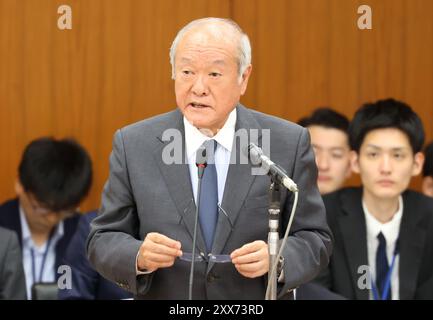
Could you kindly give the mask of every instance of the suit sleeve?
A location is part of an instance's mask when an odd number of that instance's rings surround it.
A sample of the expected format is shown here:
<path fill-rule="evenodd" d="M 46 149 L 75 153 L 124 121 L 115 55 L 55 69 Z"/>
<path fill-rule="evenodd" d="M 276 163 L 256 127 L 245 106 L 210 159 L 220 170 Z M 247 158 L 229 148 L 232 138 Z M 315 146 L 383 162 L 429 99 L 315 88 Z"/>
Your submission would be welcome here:
<path fill-rule="evenodd" d="M 333 286 L 332 267 L 333 259 L 331 258 L 329 262 L 325 268 L 323 268 L 316 278 L 312 281 L 317 284 L 321 286 L 330 292 L 332 292 Z M 334 203 L 333 197 L 331 198 L 324 196 L 324 201 L 325 207 L 328 212 L 330 208 L 334 208 L 338 205 Z M 336 229 L 331 227 L 334 225 L 333 221 L 332 216 L 329 212 L 328 214 L 327 215 L 328 224 L 332 230 Z"/>
<path fill-rule="evenodd" d="M 327 267 L 323 269 L 320 273 L 314 280 L 314 282 L 320 285 L 325 288 L 330 290 L 332 286 L 332 278 L 330 270 L 330 266 L 328 265 Z"/>
<path fill-rule="evenodd" d="M 71 267 L 72 273 L 72 288 L 59 289 L 58 294 L 58 298 L 61 300 L 77 299 L 86 300 L 93 300 L 98 298 L 96 293 L 97 291 L 98 279 L 99 275 L 97 273 L 90 265 L 87 259 L 85 251 L 85 243 L 90 231 L 90 227 L 84 215 L 80 220 L 77 230 L 72 238 L 65 255 L 63 259 L 63 264 Z"/>
<path fill-rule="evenodd" d="M 4 255 L 1 259 L 3 262 L 3 266 L 0 270 L 0 299 L 15 300 L 27 300 L 25 277 L 22 262 L 22 257 L 20 247 L 15 232 L 10 232 L 6 240 L 6 251 Z"/>
<path fill-rule="evenodd" d="M 149 289 L 153 274 L 136 276 L 136 257 L 142 242 L 138 237 L 138 228 L 139 224 L 135 202 L 130 182 L 122 133 L 119 129 L 114 136 L 113 148 L 110 158 L 110 172 L 108 180 L 104 187 L 99 215 L 91 222 L 91 230 L 87 242 L 87 254 L 90 262 L 99 273 L 106 278 L 116 283 L 122 288 L 135 294 L 145 294 Z"/>
<path fill-rule="evenodd" d="M 279 297 L 281 297 L 288 291 L 310 281 L 318 275 L 321 270 L 327 266 L 332 250 L 332 235 L 327 223 L 325 209 L 322 199 L 317 187 L 317 169 L 315 164 L 313 151 L 310 145 L 310 141 L 308 131 L 302 128 L 298 142 L 292 178 L 297 184 L 299 191 L 299 196 L 298 203 L 290 234 L 283 253 L 284 259 L 284 282 L 279 289 Z M 283 226 L 286 227 L 289 219 L 293 203 L 294 196 L 290 195 L 284 209 L 283 218 Z"/>

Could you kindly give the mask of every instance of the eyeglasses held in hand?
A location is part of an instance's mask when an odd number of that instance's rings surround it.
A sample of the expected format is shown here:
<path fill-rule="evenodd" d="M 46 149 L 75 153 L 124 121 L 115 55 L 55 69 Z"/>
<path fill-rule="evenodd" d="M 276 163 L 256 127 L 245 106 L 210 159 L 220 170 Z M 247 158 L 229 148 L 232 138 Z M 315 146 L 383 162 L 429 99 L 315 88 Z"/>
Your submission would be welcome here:
<path fill-rule="evenodd" d="M 191 252 L 183 252 L 183 255 L 179 257 L 180 260 L 188 262 L 192 262 L 194 259 L 194 262 L 202 262 L 225 263 L 229 263 L 232 261 L 230 255 L 224 254 L 218 255 L 210 253 L 206 255 L 205 253 L 196 253 L 193 260 L 193 256 Z M 222 212 L 223 214 L 227 219 L 230 225 L 231 231 L 233 230 L 233 225 L 228 215 L 224 209 L 223 209 L 219 203 L 218 204 L 218 213 Z M 184 211 L 188 210 L 186 208 Z M 183 220 L 182 218 L 180 222 Z"/>
<path fill-rule="evenodd" d="M 206 256 L 206 254 L 203 253 L 199 254 L 195 254 L 194 262 L 202 262 L 207 261 L 205 262 L 222 263 L 230 263 L 231 259 L 230 255 L 219 255 L 211 254 L 211 253 Z M 193 259 L 192 253 L 184 252 L 182 256 L 178 258 L 183 261 L 191 262 Z"/>

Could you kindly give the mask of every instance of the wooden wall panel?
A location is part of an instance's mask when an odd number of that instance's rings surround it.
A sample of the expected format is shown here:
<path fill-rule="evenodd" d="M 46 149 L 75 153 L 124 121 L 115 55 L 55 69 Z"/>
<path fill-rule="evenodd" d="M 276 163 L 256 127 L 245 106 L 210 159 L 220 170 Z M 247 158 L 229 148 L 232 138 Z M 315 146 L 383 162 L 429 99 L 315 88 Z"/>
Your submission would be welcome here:
<path fill-rule="evenodd" d="M 295 121 L 320 106 L 330 106 L 351 117 L 356 109 L 363 103 L 389 97 L 394 97 L 408 102 L 423 119 L 428 140 L 433 139 L 433 21 L 431 17 L 433 10 L 433 2 L 426 0 L 371 0 L 367 1 L 345 0 L 310 0 L 306 1 L 290 0 L 286 1 L 234 0 L 233 17 L 252 38 L 254 69 L 249 90 L 243 100 L 247 104 L 255 106 L 260 110 Z M 357 26 L 358 15 L 357 10 L 361 4 L 369 4 L 373 12 L 373 30 L 359 30 Z M 419 179 L 415 179 L 412 187 L 419 188 Z M 360 181 L 355 177 L 348 184 L 356 184 Z"/>
<path fill-rule="evenodd" d="M 13 183 L 22 151 L 28 142 L 41 135 L 73 136 L 88 149 L 94 162 L 95 180 L 90 196 L 82 206 L 86 210 L 99 206 L 100 193 L 108 174 L 108 160 L 114 131 L 125 125 L 174 108 L 175 104 L 173 86 L 168 55 L 171 42 L 179 28 L 194 19 L 206 16 L 229 16 L 230 1 L 174 0 L 149 1 L 133 0 L 0 0 L 0 148 L 2 156 L 0 162 L 0 202 L 14 196 Z M 72 30 L 61 31 L 57 27 L 57 9 L 62 3 L 72 6 L 73 18 Z"/>
<path fill-rule="evenodd" d="M 13 196 L 13 184 L 19 159 L 24 146 L 31 140 L 42 135 L 73 136 L 88 149 L 94 162 L 95 182 L 90 195 L 82 207 L 87 210 L 98 206 L 102 188 L 108 173 L 108 161 L 113 133 L 119 127 L 174 108 L 175 104 L 173 85 L 167 51 L 178 29 L 193 19 L 206 16 L 232 17 L 249 34 L 253 48 L 253 72 L 247 93 L 241 100 L 253 108 L 295 121 L 319 106 L 329 105 L 349 116 L 364 102 L 392 96 L 407 101 L 423 117 L 428 139 L 433 139 L 433 4 L 430 0 L 162 0 L 0 0 L 0 151 L 0 202 Z M 62 31 L 57 28 L 57 7 L 62 4 L 71 5 L 73 12 L 73 29 Z M 357 26 L 357 7 L 362 4 L 369 4 L 373 10 L 373 30 L 359 30 Z M 418 187 L 418 179 L 412 186 Z"/>

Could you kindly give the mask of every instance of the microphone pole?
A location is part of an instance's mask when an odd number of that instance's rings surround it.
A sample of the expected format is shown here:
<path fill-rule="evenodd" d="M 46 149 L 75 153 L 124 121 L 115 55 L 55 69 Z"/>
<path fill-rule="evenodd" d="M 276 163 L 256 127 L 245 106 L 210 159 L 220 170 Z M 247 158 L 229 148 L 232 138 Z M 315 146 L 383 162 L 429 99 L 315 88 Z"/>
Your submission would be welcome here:
<path fill-rule="evenodd" d="M 280 208 L 280 183 L 276 181 L 272 181 L 269 191 L 269 197 L 270 205 L 268 210 L 269 214 L 269 218 L 268 225 L 269 229 L 268 236 L 269 265 L 268 282 L 269 290 L 265 298 L 267 300 L 277 300 L 277 275 L 275 272 L 271 272 L 273 266 L 277 263 L 279 248 L 279 230 Z"/>
<path fill-rule="evenodd" d="M 189 284 L 189 300 L 192 300 L 192 293 L 194 277 L 194 273 L 195 255 L 196 249 L 197 229 L 199 213 L 200 202 L 201 188 L 201 184 L 204 171 L 207 166 L 207 153 L 205 147 L 200 147 L 196 153 L 196 162 L 198 177 L 197 198 L 197 202 L 195 216 L 194 228 L 192 248 L 192 256 L 190 269 Z"/>

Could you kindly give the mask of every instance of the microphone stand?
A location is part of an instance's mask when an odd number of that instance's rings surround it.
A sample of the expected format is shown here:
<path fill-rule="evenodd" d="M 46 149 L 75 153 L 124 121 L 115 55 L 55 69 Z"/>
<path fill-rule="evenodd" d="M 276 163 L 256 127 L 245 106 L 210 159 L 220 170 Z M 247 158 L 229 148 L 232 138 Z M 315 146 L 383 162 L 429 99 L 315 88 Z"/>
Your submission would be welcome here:
<path fill-rule="evenodd" d="M 279 248 L 279 230 L 280 208 L 280 195 L 281 197 L 280 188 L 281 184 L 273 179 L 269 189 L 269 201 L 270 203 L 268 211 L 269 213 L 269 225 L 268 240 L 269 262 L 269 266 L 268 281 L 269 291 L 265 298 L 268 300 L 277 300 L 277 272 L 271 272 L 272 268 L 277 262 L 276 260 L 278 256 Z"/>
<path fill-rule="evenodd" d="M 299 195 L 299 191 L 297 186 L 287 175 L 284 169 L 277 165 L 264 155 L 262 149 L 253 143 L 250 143 L 245 151 L 249 156 L 253 164 L 261 164 L 262 167 L 271 178 L 271 184 L 269 192 L 269 225 L 268 244 L 269 260 L 268 283 L 265 296 L 265 300 L 276 300 L 277 296 L 277 284 L 278 278 L 277 274 L 278 264 L 279 260 L 282 256 L 290 231 L 296 211 Z M 280 247 L 279 232 L 280 206 L 280 201 L 281 195 L 279 190 L 282 185 L 294 194 L 293 205 Z"/>

